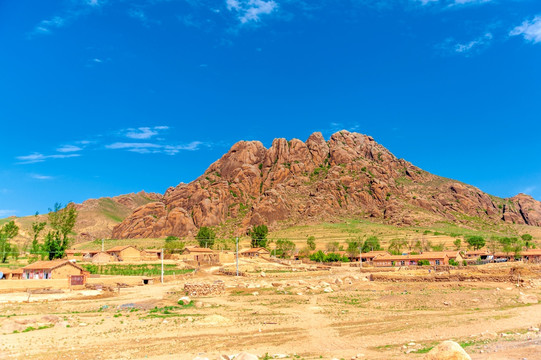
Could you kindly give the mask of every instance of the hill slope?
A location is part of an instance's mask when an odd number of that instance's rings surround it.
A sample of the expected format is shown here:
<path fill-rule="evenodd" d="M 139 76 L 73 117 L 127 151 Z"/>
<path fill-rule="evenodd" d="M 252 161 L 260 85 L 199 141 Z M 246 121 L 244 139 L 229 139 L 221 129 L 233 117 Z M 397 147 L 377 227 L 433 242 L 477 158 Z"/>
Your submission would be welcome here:
<path fill-rule="evenodd" d="M 76 204 L 78 215 L 77 221 L 74 230 L 77 242 L 110 237 L 114 226 L 118 224 L 133 212 L 137 208 L 146 204 L 162 200 L 163 196 L 155 193 L 147 193 L 142 191 L 138 193 L 134 193 L 112 197 L 105 197 L 97 199 L 90 199 L 85 201 L 81 204 Z M 16 217 L 12 218 L 20 228 L 19 235 L 15 240 L 20 243 L 27 242 L 32 239 L 31 224 L 35 221 L 47 221 L 47 215 L 37 215 L 39 216 Z"/>
<path fill-rule="evenodd" d="M 299 140 L 275 139 L 268 150 L 259 141 L 242 141 L 237 143 L 220 159 L 211 165 L 202 176 L 190 183 L 169 188 L 161 200 L 141 206 L 114 228 L 112 238 L 131 238 L 193 235 L 200 226 L 217 226 L 229 234 L 244 233 L 251 225 L 266 224 L 276 227 L 313 223 L 346 217 L 371 218 L 395 225 L 415 225 L 428 224 L 438 221 L 449 221 L 466 224 L 478 221 L 494 223 L 503 222 L 541 226 L 541 203 L 522 193 L 510 199 L 501 199 L 487 194 L 472 186 L 431 174 L 395 156 L 369 136 L 340 130 L 326 142 L 321 133 L 313 133 L 306 142 Z"/>

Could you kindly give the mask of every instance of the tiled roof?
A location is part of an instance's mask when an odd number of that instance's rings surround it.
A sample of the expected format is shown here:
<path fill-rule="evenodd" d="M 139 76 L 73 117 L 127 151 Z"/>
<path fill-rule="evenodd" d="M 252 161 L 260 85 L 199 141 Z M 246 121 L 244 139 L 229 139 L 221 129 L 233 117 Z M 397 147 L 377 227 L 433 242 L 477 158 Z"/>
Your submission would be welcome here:
<path fill-rule="evenodd" d="M 82 268 L 68 260 L 64 260 L 60 259 L 61 260 L 43 261 L 38 261 L 36 262 L 23 267 L 24 270 L 51 270 L 64 265 L 69 264 L 81 270 L 83 270 Z"/>

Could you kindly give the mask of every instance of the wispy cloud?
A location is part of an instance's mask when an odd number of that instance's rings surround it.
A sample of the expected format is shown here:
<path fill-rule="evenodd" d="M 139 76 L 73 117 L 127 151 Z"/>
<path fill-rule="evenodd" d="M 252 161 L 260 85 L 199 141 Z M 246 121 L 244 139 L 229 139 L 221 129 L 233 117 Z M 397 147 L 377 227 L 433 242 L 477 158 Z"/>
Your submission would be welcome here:
<path fill-rule="evenodd" d="M 33 154 L 23 156 L 19 156 L 15 159 L 20 160 L 19 164 L 27 164 L 43 162 L 47 160 L 48 159 L 60 159 L 78 157 L 81 155 L 79 154 L 60 154 L 46 155 L 39 153 L 31 153 Z"/>
<path fill-rule="evenodd" d="M 45 175 L 37 174 L 30 174 L 31 178 L 39 180 L 50 180 L 54 178 L 55 177 Z"/>
<path fill-rule="evenodd" d="M 126 137 L 133 139 L 149 139 L 159 134 L 159 132 L 170 128 L 167 126 L 156 126 L 154 127 L 148 127 L 130 128 L 123 130 Z"/>
<path fill-rule="evenodd" d="M 531 21 L 526 20 L 520 25 L 516 27 L 510 32 L 509 36 L 522 36 L 526 40 L 535 43 L 541 43 L 541 15 L 539 15 L 530 20 Z"/>
<path fill-rule="evenodd" d="M 0 218 L 4 218 L 10 216 L 14 216 L 17 212 L 17 210 L 14 210 L 0 209 Z"/>
<path fill-rule="evenodd" d="M 77 152 L 82 150 L 82 148 L 78 146 L 72 145 L 64 145 L 58 148 L 57 147 L 57 151 L 62 153 Z"/>
<path fill-rule="evenodd" d="M 494 38 L 492 33 L 488 32 L 473 40 L 464 43 L 455 41 L 452 37 L 444 41 L 443 44 L 438 45 L 437 48 L 448 54 L 457 54 L 465 56 L 470 56 L 479 52 L 486 48 L 490 45 Z"/>
<path fill-rule="evenodd" d="M 172 145 L 152 143 L 140 143 L 117 142 L 106 146 L 107 149 L 112 149 L 116 150 L 120 149 L 138 153 L 142 154 L 159 153 L 163 153 L 169 155 L 174 155 L 181 151 L 193 151 L 198 150 L 203 143 L 199 141 L 194 141 L 187 144 L 176 145 Z"/>
<path fill-rule="evenodd" d="M 56 15 L 51 18 L 40 21 L 29 34 L 28 37 L 32 38 L 38 35 L 47 35 L 52 33 L 56 30 L 64 27 L 78 18 L 91 12 L 99 8 L 106 3 L 106 0 L 80 0 L 68 2 L 68 8 L 59 15 Z"/>
<path fill-rule="evenodd" d="M 251 22 L 259 22 L 261 15 L 268 15 L 278 9 L 278 5 L 275 1 L 271 0 L 266 1 L 262 0 L 226 0 L 226 5 L 228 10 L 235 13 L 239 21 L 243 24 Z"/>

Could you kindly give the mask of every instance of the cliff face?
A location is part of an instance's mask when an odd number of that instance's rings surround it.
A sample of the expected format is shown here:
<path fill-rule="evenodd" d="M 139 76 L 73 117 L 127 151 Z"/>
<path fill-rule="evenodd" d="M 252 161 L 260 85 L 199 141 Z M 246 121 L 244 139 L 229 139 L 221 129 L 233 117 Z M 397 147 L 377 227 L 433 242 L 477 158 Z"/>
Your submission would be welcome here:
<path fill-rule="evenodd" d="M 463 222 L 466 217 L 479 217 L 488 221 L 517 223 L 541 226 L 541 203 L 523 194 L 507 200 L 490 196 L 471 186 L 430 174 L 395 156 L 369 136 L 341 131 L 332 135 L 326 142 L 321 133 L 314 133 L 305 142 L 298 140 L 275 139 L 268 150 L 258 141 L 242 141 L 237 143 L 220 159 L 211 165 L 203 175 L 189 184 L 182 184 L 168 189 L 162 199 L 139 207 L 113 229 L 112 238 L 164 237 L 170 235 L 180 236 L 193 235 L 200 226 L 228 226 L 241 234 L 252 225 L 285 223 L 294 224 L 317 222 L 340 217 L 372 217 L 397 225 L 410 225 L 442 220 Z"/>

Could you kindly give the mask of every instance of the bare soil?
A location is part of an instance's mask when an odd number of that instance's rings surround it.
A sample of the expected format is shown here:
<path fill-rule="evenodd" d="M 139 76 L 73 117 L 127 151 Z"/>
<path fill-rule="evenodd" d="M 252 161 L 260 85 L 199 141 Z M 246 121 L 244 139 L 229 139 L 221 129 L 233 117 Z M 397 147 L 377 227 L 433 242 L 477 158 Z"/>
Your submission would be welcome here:
<path fill-rule="evenodd" d="M 352 359 L 422 359 L 426 351 L 443 340 L 451 339 L 461 343 L 473 359 L 541 359 L 541 334 L 534 330 L 541 325 L 541 305 L 523 299 L 541 299 L 539 268 L 522 266 L 518 271 L 508 265 L 479 267 L 475 270 L 462 270 L 464 275 L 478 276 L 479 280 L 415 282 L 417 276 L 439 276 L 433 272 L 408 270 L 389 271 L 392 281 L 367 281 L 371 270 L 345 267 L 322 271 L 306 271 L 261 261 L 243 262 L 243 269 L 249 276 L 237 278 L 217 274 L 217 268 L 202 269 L 194 275 L 160 284 L 122 288 L 120 292 L 76 291 L 63 290 L 64 294 L 40 294 L 36 302 L 25 302 L 25 292 L 1 293 L 4 303 L 0 304 L 0 359 L 192 359 L 197 356 L 217 358 L 222 354 L 232 355 L 242 351 L 285 358 L 314 359 L 325 358 Z M 182 307 L 176 302 L 184 295 L 183 286 L 185 282 L 211 282 L 222 279 L 226 285 L 226 294 L 193 299 L 196 303 Z M 511 272 L 522 274 L 520 280 L 493 281 Z M 0 288 L 9 286 L 9 281 L 2 281 Z M 262 277 L 259 270 L 266 270 Z"/>

